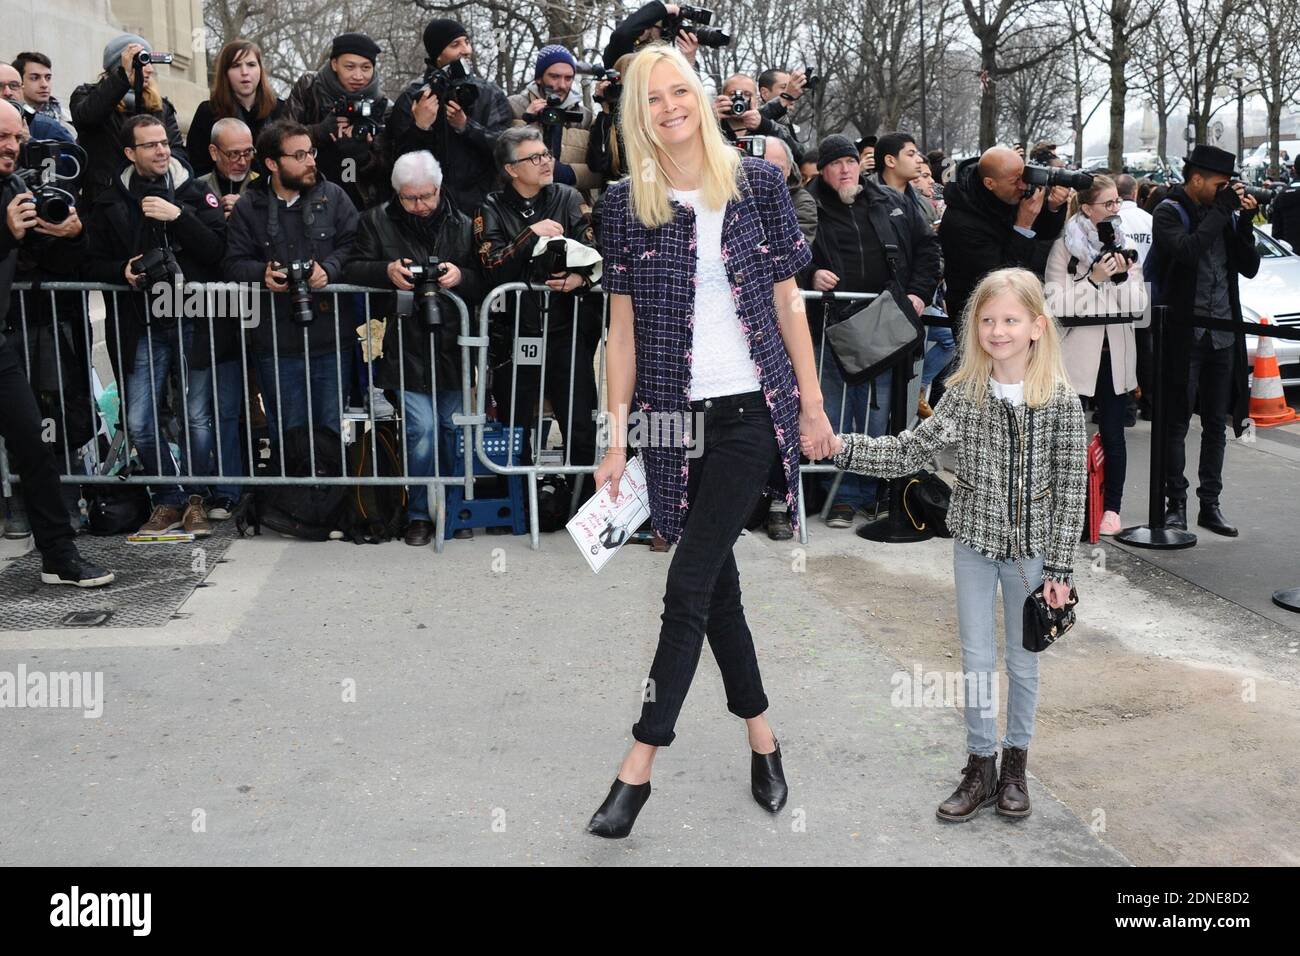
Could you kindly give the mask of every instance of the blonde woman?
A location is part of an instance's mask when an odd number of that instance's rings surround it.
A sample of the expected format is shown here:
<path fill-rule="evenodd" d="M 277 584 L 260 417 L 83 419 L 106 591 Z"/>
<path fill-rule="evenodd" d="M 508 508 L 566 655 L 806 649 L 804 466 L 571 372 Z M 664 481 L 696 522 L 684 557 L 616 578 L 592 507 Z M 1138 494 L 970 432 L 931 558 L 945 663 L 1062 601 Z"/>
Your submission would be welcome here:
<path fill-rule="evenodd" d="M 1141 315 L 1147 303 L 1146 290 L 1135 246 L 1125 237 L 1119 216 L 1120 200 L 1114 179 L 1098 174 L 1090 188 L 1077 193 L 1078 211 L 1067 220 L 1062 236 L 1053 244 L 1046 267 L 1046 285 L 1054 312 L 1061 316 Z M 1134 324 L 1119 322 L 1105 325 L 1076 326 L 1065 330 L 1062 346 L 1064 363 L 1076 393 L 1094 398 L 1105 457 L 1105 489 L 1100 534 L 1113 536 L 1121 530 L 1120 512 L 1126 473 L 1125 420 L 1128 394 L 1137 388 L 1137 350 Z M 1103 250 L 1102 225 L 1107 223 L 1121 252 Z"/>
<path fill-rule="evenodd" d="M 707 637 L 724 679 L 728 710 L 746 721 L 751 757 L 751 792 L 762 807 L 777 813 L 788 798 L 779 748 L 765 715 L 768 705 L 741 599 L 737 564 L 731 548 L 765 489 L 783 498 L 796 516 L 801 438 L 821 454 L 828 454 L 833 433 L 823 409 L 811 340 L 794 277 L 811 259 L 780 170 L 762 159 L 743 159 L 724 140 L 701 82 L 679 51 L 658 43 L 637 52 L 623 78 L 621 126 L 630 176 L 610 186 L 605 196 L 601 231 L 605 290 L 609 294 L 608 381 L 612 444 L 595 474 L 598 488 L 608 481 L 615 496 L 628 456 L 623 437 L 637 421 L 684 417 L 693 423 L 691 455 L 681 437 L 652 434 L 640 452 L 646 469 L 653 529 L 676 548 L 668 570 L 660 635 L 634 739 L 607 797 L 589 824 L 588 831 L 606 837 L 626 837 L 650 793 L 651 767 L 658 749 L 673 743 L 675 725 Z"/>
<path fill-rule="evenodd" d="M 983 279 L 969 299 L 964 316 L 959 363 L 931 417 L 897 436 L 840 435 L 833 440 L 835 465 L 851 472 L 893 478 L 917 472 L 943 447 L 957 446 L 956 479 L 947 520 L 954 538 L 954 572 L 966 697 L 964 705 L 968 758 L 960 785 L 936 810 L 940 820 L 962 823 L 995 802 L 997 813 L 1012 818 L 1027 817 L 1031 810 L 1026 779 L 1027 751 L 1033 728 L 1038 690 L 1038 658 L 1022 646 L 1022 609 L 1026 597 L 1041 581 L 1048 604 L 1061 608 L 1070 596 L 1074 552 L 1083 526 L 1086 486 L 1086 428 L 1079 399 L 1063 366 L 1058 325 L 1049 313 L 1039 279 L 1023 268 L 997 270 Z M 996 756 L 999 676 L 996 671 L 995 604 L 1000 583 L 1004 608 L 1006 668 L 1010 682 L 1000 776 Z"/>
<path fill-rule="evenodd" d="M 84 172 L 81 186 L 83 207 L 89 209 L 96 196 L 110 187 L 117 175 L 127 166 L 120 134 L 127 121 L 138 112 L 149 113 L 162 122 L 173 157 L 189 166 L 189 157 L 185 151 L 174 107 L 158 90 L 157 66 L 152 63 L 137 64 L 139 54 L 153 52 L 144 37 L 131 34 L 121 34 L 105 46 L 102 60 L 104 72 L 96 83 L 82 84 L 75 89 L 70 99 L 70 112 L 78 134 L 78 144 L 87 152 L 89 169 Z M 134 87 L 138 67 L 143 83 L 143 103 L 137 109 Z"/>

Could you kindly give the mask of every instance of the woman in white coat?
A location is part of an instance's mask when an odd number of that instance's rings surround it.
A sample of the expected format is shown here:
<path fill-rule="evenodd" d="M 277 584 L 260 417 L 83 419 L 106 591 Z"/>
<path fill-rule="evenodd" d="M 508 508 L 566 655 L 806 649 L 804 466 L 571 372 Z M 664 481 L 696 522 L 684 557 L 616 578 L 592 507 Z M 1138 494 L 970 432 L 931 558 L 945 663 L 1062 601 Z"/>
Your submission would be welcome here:
<path fill-rule="evenodd" d="M 1124 237 L 1118 213 L 1120 202 L 1115 184 L 1109 176 L 1094 176 L 1092 188 L 1077 193 L 1077 207 L 1051 251 L 1046 270 L 1046 291 L 1056 315 L 1061 318 L 1112 315 L 1141 315 L 1147 307 L 1147 293 L 1133 244 Z M 1064 363 L 1076 393 L 1094 398 L 1105 457 L 1104 513 L 1099 533 L 1111 536 L 1121 530 L 1120 513 L 1126 469 L 1125 421 L 1128 393 L 1137 387 L 1137 355 L 1134 328 L 1132 322 L 1068 327 L 1062 345 Z"/>

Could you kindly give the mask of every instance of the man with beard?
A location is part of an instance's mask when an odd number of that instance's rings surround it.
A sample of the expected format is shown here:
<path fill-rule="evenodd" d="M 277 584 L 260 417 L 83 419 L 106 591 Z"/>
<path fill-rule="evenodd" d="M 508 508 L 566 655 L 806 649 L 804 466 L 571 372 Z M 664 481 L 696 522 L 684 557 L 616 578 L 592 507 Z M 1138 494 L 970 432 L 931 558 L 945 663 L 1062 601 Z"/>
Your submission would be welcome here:
<path fill-rule="evenodd" d="M 346 321 L 340 321 L 331 295 L 311 295 L 309 325 L 296 325 L 288 294 L 290 263 L 307 264 L 305 280 L 311 290 L 319 290 L 331 282 L 339 282 L 358 230 L 358 211 L 341 187 L 318 176 L 315 151 L 307 128 L 290 120 L 271 123 L 258 137 L 256 150 L 269 171 L 246 189 L 231 213 L 224 271 L 226 280 L 262 284 L 274 294 L 273 308 L 264 308 L 253 336 L 260 383 L 270 429 L 278 442 L 283 442 L 282 430 L 308 426 L 309 421 L 337 432 L 341 429 L 342 398 L 338 382 L 350 383 L 355 334 Z M 310 387 L 311 407 L 306 406 Z"/>
<path fill-rule="evenodd" d="M 341 186 L 357 210 L 368 208 L 388 198 L 388 183 L 378 126 L 383 122 L 388 103 L 382 94 L 377 59 L 382 50 L 374 40 L 362 33 L 346 33 L 333 39 L 328 63 L 317 72 L 303 75 L 293 87 L 288 100 L 288 117 L 310 128 L 317 154 L 315 172 L 330 182 Z M 375 123 L 373 127 L 357 120 L 356 112 L 368 108 Z M 350 105 L 355 113 L 350 117 L 337 114 Z"/>
<path fill-rule="evenodd" d="M 574 88 L 577 62 L 571 52 L 560 44 L 545 46 L 538 53 L 535 66 L 535 79 L 519 93 L 509 98 L 516 125 L 537 125 L 542 131 L 545 144 L 555 157 L 555 181 L 573 186 L 585 193 L 601 186 L 602 178 L 587 167 L 588 133 L 595 117 L 583 103 L 579 91 Z M 542 122 L 542 110 L 548 105 L 547 96 L 560 99 L 559 109 L 580 113 L 582 118 L 578 123 L 561 125 Z"/>

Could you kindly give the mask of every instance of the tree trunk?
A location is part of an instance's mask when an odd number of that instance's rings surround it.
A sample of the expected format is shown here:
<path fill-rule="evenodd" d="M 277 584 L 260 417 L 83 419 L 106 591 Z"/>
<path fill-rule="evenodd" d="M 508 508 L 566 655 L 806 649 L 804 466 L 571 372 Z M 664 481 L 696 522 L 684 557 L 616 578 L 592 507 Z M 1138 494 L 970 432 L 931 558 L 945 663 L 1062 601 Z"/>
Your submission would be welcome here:
<path fill-rule="evenodd" d="M 997 90 L 996 71 L 997 65 L 996 46 L 986 42 L 982 46 L 981 52 L 982 86 L 980 104 L 980 117 L 979 148 L 981 152 L 993 146 L 997 138 Z M 987 82 L 983 82 L 983 77 L 987 77 Z"/>
<path fill-rule="evenodd" d="M 1110 131 L 1108 147 L 1108 167 L 1118 173 L 1123 167 L 1123 153 L 1125 129 L 1125 107 L 1128 88 L 1125 72 L 1129 57 L 1127 25 L 1127 5 L 1121 6 L 1120 0 L 1116 0 L 1112 9 L 1112 40 L 1110 60 Z"/>

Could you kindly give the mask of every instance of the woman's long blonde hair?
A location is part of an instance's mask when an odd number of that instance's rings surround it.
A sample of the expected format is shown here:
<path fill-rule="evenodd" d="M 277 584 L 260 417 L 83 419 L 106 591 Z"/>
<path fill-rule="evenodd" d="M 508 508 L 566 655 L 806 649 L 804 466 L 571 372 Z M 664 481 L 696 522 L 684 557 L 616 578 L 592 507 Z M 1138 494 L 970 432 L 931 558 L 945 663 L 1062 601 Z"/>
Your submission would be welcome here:
<path fill-rule="evenodd" d="M 721 209 L 730 201 L 740 199 L 737 176 L 740 159 L 738 151 L 727 144 L 714 117 L 714 112 L 701 81 L 677 47 L 655 42 L 636 53 L 622 79 L 623 87 L 620 124 L 625 146 L 633 212 L 645 227 L 656 228 L 673 220 L 674 214 L 669 197 L 669 177 L 660 160 L 661 140 L 653 125 L 648 101 L 650 76 L 656 65 L 667 61 L 676 68 L 696 99 L 705 164 L 700 171 L 700 192 L 702 203 L 707 209 Z"/>
<path fill-rule="evenodd" d="M 1070 389 L 1069 378 L 1062 359 L 1060 330 L 1056 319 L 1049 310 L 1041 282 L 1035 274 L 1022 268 L 1005 268 L 987 274 L 967 300 L 959 332 L 959 361 L 947 384 L 950 389 L 963 388 L 976 403 L 984 403 L 989 391 L 988 383 L 993 367 L 992 358 L 980 344 L 978 330 L 979 316 L 992 299 L 1005 294 L 1013 295 L 1032 317 L 1046 316 L 1044 334 L 1031 343 L 1024 383 L 1024 399 L 1027 405 L 1037 407 L 1047 404 L 1061 384 Z"/>

